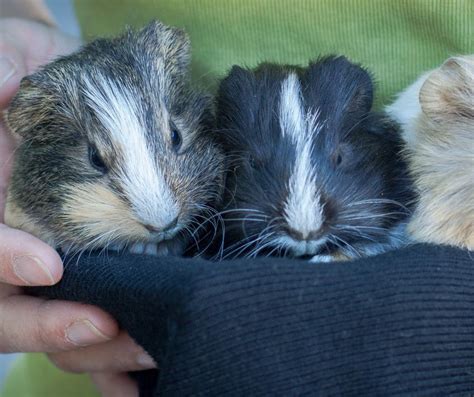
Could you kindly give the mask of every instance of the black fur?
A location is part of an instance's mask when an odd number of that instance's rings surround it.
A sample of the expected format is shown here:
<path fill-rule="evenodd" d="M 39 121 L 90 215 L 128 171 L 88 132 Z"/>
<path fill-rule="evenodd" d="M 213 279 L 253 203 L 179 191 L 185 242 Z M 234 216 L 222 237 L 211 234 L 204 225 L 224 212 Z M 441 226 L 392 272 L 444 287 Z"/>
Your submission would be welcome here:
<path fill-rule="evenodd" d="M 401 142 L 397 127 L 383 115 L 372 112 L 373 88 L 371 76 L 362 68 L 353 64 L 343 57 L 330 56 L 313 62 L 306 68 L 264 64 L 251 71 L 235 66 L 220 86 L 217 102 L 217 126 L 231 163 L 227 177 L 226 210 L 226 244 L 241 240 L 242 246 L 257 236 L 262 236 L 265 228 L 271 224 L 274 237 L 292 234 L 296 238 L 295 234 L 282 219 L 284 204 L 288 194 L 288 183 L 294 161 L 299 154 L 290 138 L 282 136 L 279 119 L 279 106 L 282 83 L 290 73 L 296 73 L 300 81 L 305 112 L 320 110 L 319 120 L 323 122 L 322 130 L 313 140 L 312 164 L 317 170 L 317 184 L 321 187 L 326 221 L 315 239 L 327 233 L 334 236 L 333 243 L 325 246 L 324 251 L 333 251 L 337 245 L 347 251 L 362 254 L 364 244 L 389 244 L 389 230 L 406 218 L 412 197 L 411 183 L 407 177 L 405 165 L 399 155 Z M 358 216 L 351 215 L 352 220 L 342 220 L 343 215 L 356 208 L 351 206 L 356 202 L 374 199 L 388 199 L 400 204 L 386 202 L 357 204 Z M 252 252 L 255 247 L 251 245 L 241 251 L 233 245 L 229 252 L 240 254 Z M 264 214 L 265 221 L 252 221 L 259 216 L 253 210 Z M 286 249 L 273 252 L 287 253 Z M 338 227 L 342 223 L 350 227 Z"/>

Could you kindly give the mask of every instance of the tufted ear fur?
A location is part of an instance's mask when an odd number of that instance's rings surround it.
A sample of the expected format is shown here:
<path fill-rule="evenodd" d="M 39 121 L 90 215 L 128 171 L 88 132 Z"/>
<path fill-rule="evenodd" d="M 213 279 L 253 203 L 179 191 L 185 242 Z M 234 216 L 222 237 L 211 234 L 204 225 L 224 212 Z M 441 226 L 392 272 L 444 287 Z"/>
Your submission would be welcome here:
<path fill-rule="evenodd" d="M 40 85 L 37 80 L 44 73 L 40 71 L 31 76 L 24 77 L 21 82 L 19 90 L 11 102 L 6 112 L 5 119 L 8 127 L 12 133 L 18 137 L 25 139 L 31 137 L 37 127 L 50 121 L 52 117 L 52 109 L 55 103 L 54 96 Z"/>
<path fill-rule="evenodd" d="M 154 20 L 137 32 L 137 37 L 139 41 L 146 49 L 152 53 L 156 53 L 157 59 L 164 59 L 167 69 L 171 74 L 182 75 L 187 74 L 191 57 L 191 49 L 189 37 L 184 30 L 177 28 L 167 26 L 158 21 Z"/>
<path fill-rule="evenodd" d="M 310 102 L 318 102 L 323 101 L 320 106 L 328 106 L 333 109 L 332 116 L 338 118 L 345 116 L 350 116 L 356 118 L 364 117 L 370 110 L 373 103 L 373 85 L 371 76 L 367 71 L 358 65 L 351 63 L 348 59 L 343 56 L 330 56 L 316 61 L 311 64 L 306 74 L 307 84 L 314 99 Z"/>
<path fill-rule="evenodd" d="M 449 58 L 441 67 L 430 74 L 420 90 L 420 104 L 425 115 L 435 121 L 443 121 L 469 119 L 474 121 L 474 55 L 458 57 Z"/>
<path fill-rule="evenodd" d="M 234 65 L 227 76 L 222 81 L 219 88 L 219 97 L 222 99 L 232 99 L 236 102 L 240 102 L 240 100 L 246 100 L 243 98 L 248 98 L 249 92 L 253 92 L 255 89 L 255 76 L 253 72 L 236 65 Z"/>
<path fill-rule="evenodd" d="M 255 128 L 255 113 L 258 107 L 256 79 L 254 73 L 238 66 L 233 66 L 227 77 L 224 78 L 219 86 L 217 98 L 217 117 L 219 125 L 225 125 L 225 133 L 229 134 L 233 131 L 241 130 L 250 134 Z"/>

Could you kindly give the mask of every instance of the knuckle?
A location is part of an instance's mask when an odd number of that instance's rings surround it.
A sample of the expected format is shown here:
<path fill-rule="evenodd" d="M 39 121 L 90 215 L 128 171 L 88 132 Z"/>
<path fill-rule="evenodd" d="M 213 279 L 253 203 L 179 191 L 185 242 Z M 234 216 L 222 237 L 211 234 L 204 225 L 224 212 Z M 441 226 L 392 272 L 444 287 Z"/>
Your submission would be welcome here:
<path fill-rule="evenodd" d="M 44 346 L 45 350 L 54 350 L 62 347 L 67 344 L 64 331 L 61 327 L 53 325 L 55 324 L 50 320 L 52 319 L 51 314 L 50 305 L 48 301 L 42 301 L 39 305 L 37 312 L 36 310 L 35 326 L 34 328 L 35 338 L 40 344 Z"/>
<path fill-rule="evenodd" d="M 65 372 L 76 373 L 80 373 L 85 372 L 76 366 L 73 359 L 71 359 L 70 354 L 64 353 L 51 353 L 47 355 L 49 359 L 56 367 Z"/>
<path fill-rule="evenodd" d="M 0 353 L 9 353 L 13 351 L 12 347 L 8 341 L 7 326 L 7 322 L 5 321 L 5 317 L 3 314 L 4 312 L 5 302 L 4 300 L 0 302 Z"/>

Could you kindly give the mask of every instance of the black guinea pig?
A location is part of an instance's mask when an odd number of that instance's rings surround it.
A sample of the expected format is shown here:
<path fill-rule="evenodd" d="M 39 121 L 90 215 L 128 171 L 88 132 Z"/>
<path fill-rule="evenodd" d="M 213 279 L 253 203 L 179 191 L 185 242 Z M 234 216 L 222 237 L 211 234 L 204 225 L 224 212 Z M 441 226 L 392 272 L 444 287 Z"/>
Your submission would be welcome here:
<path fill-rule="evenodd" d="M 225 245 L 220 257 L 255 256 L 262 254 L 312 258 L 316 263 L 378 254 L 406 243 L 405 228 L 412 200 L 412 185 L 400 154 L 401 140 L 397 126 L 384 115 L 372 111 L 373 97 L 373 83 L 368 71 L 340 56 L 329 56 L 313 62 L 306 68 L 268 64 L 262 64 L 253 71 L 234 66 L 220 86 L 217 101 L 217 127 L 230 163 L 227 178 L 226 206 L 223 213 L 225 224 Z"/>

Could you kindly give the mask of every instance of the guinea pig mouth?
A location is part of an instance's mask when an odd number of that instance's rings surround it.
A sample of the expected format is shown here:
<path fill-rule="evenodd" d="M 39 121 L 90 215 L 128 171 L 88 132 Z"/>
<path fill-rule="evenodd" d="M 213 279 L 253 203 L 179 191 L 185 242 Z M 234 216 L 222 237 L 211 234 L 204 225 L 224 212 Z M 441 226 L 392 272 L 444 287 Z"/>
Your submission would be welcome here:
<path fill-rule="evenodd" d="M 294 256 L 299 257 L 311 255 L 316 255 L 321 249 L 321 245 L 311 241 L 307 241 L 309 242 L 300 242 L 289 249 Z"/>
<path fill-rule="evenodd" d="M 282 236 L 275 241 L 277 245 L 278 245 L 282 248 L 282 252 L 286 251 L 295 257 L 313 256 L 317 254 L 324 249 L 327 241 L 325 237 L 320 238 L 316 240 L 296 240 L 290 237 L 286 236 Z"/>
<path fill-rule="evenodd" d="M 173 221 L 163 228 L 148 224 L 141 224 L 146 229 L 148 233 L 148 237 L 147 239 L 149 242 L 158 243 L 162 241 L 169 240 L 173 239 L 182 229 L 182 225 L 179 220 L 177 216 Z"/>
<path fill-rule="evenodd" d="M 174 238 L 178 234 L 182 227 L 177 225 L 173 228 L 168 230 L 162 231 L 158 231 L 150 232 L 149 242 L 158 243 L 162 241 L 170 240 Z"/>

